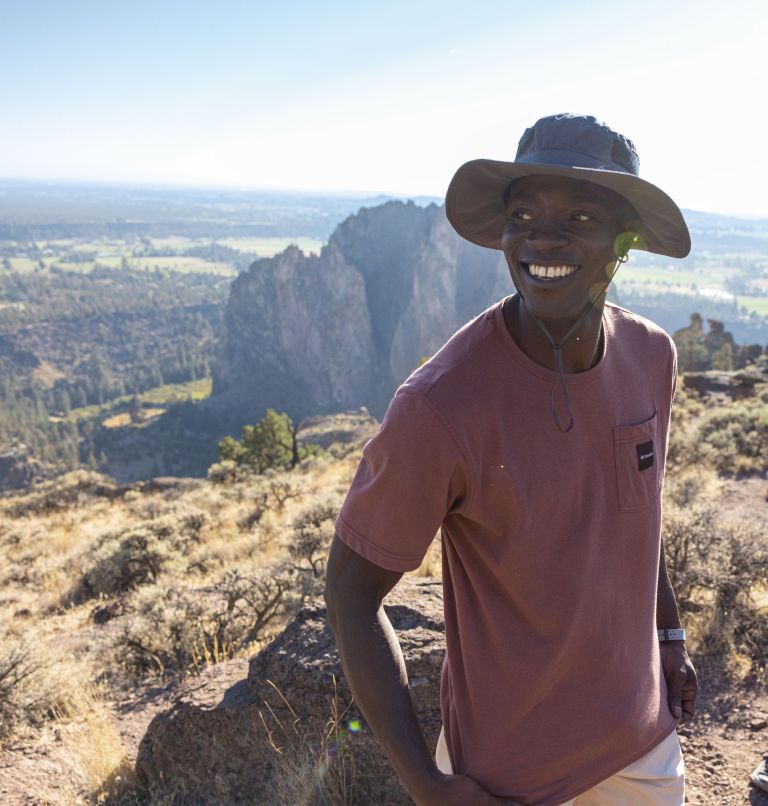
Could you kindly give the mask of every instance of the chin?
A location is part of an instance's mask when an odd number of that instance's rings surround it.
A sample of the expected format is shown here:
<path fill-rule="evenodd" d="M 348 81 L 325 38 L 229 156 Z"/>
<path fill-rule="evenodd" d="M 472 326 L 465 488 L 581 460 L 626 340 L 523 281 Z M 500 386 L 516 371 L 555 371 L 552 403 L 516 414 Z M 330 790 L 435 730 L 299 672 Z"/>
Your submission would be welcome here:
<path fill-rule="evenodd" d="M 523 303 L 528 311 L 542 321 L 575 320 L 581 315 L 589 300 L 586 296 L 578 302 L 574 302 L 553 296 L 549 299 L 542 292 L 534 293 L 529 290 L 516 286 L 518 293 L 521 293 Z M 600 300 L 593 303 L 593 307 L 600 308 Z"/>

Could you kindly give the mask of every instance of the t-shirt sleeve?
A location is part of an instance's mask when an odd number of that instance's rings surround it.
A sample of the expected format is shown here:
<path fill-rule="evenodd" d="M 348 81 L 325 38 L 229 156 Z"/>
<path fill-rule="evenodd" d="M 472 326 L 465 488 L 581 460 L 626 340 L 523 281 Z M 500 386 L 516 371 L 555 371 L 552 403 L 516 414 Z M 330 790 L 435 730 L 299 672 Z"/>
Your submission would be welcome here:
<path fill-rule="evenodd" d="M 440 416 L 421 394 L 401 388 L 391 402 L 377 435 L 366 444 L 355 476 L 336 522 L 336 534 L 346 545 L 371 562 L 389 570 L 404 572 L 418 568 L 446 514 L 461 511 L 468 498 L 466 464 L 459 444 Z"/>
<path fill-rule="evenodd" d="M 670 340 L 672 353 L 672 383 L 671 404 L 674 403 L 677 389 L 678 370 L 677 351 L 674 341 Z"/>

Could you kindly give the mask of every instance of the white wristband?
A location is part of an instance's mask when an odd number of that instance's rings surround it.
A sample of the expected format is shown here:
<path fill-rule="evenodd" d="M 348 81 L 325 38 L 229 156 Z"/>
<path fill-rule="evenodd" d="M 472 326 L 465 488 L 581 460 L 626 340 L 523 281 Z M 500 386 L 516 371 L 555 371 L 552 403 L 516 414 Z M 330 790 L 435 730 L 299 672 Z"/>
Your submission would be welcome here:
<path fill-rule="evenodd" d="M 679 628 L 674 628 L 666 629 L 662 628 L 657 630 L 658 635 L 658 639 L 660 642 L 675 641 L 686 641 L 686 633 L 685 629 Z"/>

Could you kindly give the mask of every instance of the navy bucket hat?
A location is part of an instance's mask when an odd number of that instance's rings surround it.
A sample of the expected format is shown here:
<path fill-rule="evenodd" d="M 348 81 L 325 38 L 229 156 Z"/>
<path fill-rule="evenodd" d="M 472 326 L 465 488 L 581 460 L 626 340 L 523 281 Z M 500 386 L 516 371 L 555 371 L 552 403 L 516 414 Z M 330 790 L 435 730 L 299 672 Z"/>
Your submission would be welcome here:
<path fill-rule="evenodd" d="M 480 159 L 465 163 L 456 172 L 446 193 L 446 214 L 451 224 L 462 237 L 484 247 L 500 249 L 502 231 L 506 222 L 505 193 L 512 181 L 530 175 L 553 175 L 588 181 L 617 192 L 633 206 L 641 222 L 633 248 L 677 258 L 685 257 L 690 251 L 690 236 L 681 212 L 673 200 L 659 188 L 639 177 L 639 159 L 633 142 L 591 116 L 560 114 L 542 118 L 523 133 L 514 162 Z"/>

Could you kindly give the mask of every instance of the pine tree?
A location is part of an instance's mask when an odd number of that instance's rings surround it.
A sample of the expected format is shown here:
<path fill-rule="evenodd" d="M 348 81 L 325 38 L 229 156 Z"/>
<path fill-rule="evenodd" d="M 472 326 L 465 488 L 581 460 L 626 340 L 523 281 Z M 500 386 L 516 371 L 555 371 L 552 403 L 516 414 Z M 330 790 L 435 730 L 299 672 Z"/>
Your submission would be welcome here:
<path fill-rule="evenodd" d="M 229 460 L 248 465 L 259 474 L 270 468 L 285 467 L 294 467 L 308 452 L 297 444 L 297 429 L 287 413 L 279 413 L 270 408 L 263 419 L 257 425 L 246 425 L 243 429 L 241 442 L 227 436 L 219 442 L 220 461 Z"/>

